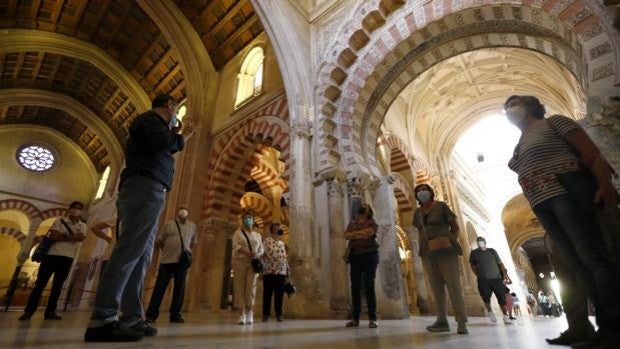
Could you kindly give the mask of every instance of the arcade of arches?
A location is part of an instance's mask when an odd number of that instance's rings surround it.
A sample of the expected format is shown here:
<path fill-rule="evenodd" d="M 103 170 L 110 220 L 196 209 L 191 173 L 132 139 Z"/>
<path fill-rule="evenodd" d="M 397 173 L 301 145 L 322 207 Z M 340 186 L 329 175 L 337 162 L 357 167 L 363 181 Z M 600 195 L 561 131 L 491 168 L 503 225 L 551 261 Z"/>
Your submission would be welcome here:
<path fill-rule="evenodd" d="M 489 190 L 453 149 L 470 127 L 490 115 L 501 115 L 503 101 L 511 94 L 537 95 L 550 111 L 579 120 L 615 167 L 620 170 L 620 35 L 613 22 L 617 1 L 587 0 L 293 0 L 0 1 L 0 277 L 2 291 L 15 276 L 20 282 L 11 304 L 22 306 L 38 270 L 28 259 L 34 236 L 45 233 L 53 219 L 63 215 L 67 204 L 76 199 L 87 203 L 87 224 L 113 215 L 118 177 L 123 164 L 123 147 L 131 120 L 150 107 L 150 99 L 161 92 L 173 95 L 186 109 L 184 117 L 196 120 L 201 128 L 176 159 L 175 180 L 160 222 L 170 219 L 179 205 L 188 205 L 191 219 L 199 226 L 198 243 L 190 272 L 185 307 L 190 311 L 223 312 L 231 307 L 230 241 L 242 209 L 250 206 L 257 214 L 260 231 L 270 222 L 282 222 L 298 294 L 286 305 L 286 316 L 298 318 L 344 318 L 349 308 L 347 267 L 341 258 L 345 248 L 344 232 L 353 208 L 363 202 L 372 204 L 379 227 L 380 257 L 376 287 L 381 318 L 402 318 L 432 310 L 434 303 L 419 256 L 417 231 L 411 225 L 416 202 L 412 189 L 419 183 L 433 184 L 439 199 L 448 203 L 457 214 L 465 253 L 460 262 L 469 314 L 480 315 L 483 311 L 466 258 L 479 235 L 496 242 L 521 293 L 546 287 L 536 276 L 548 268 L 541 238 L 543 233 L 522 195 L 507 196 L 497 209 L 486 200 Z M 90 234 L 83 244 L 65 292 L 71 308 L 89 309 L 106 243 Z M 50 168 L 35 172 L 25 167 L 16 152 L 27 144 L 46 148 L 54 159 Z M 155 271 L 152 267 L 144 294 L 148 301 Z"/>

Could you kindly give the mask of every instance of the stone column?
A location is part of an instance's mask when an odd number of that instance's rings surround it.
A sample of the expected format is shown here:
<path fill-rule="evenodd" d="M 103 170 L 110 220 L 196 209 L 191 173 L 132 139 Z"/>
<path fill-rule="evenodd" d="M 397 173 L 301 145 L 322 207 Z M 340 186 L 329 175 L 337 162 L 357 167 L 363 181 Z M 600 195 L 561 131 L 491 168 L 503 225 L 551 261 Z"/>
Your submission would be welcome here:
<path fill-rule="evenodd" d="M 427 286 L 426 275 L 423 265 L 422 259 L 419 254 L 419 246 L 420 242 L 419 237 L 419 232 L 415 227 L 411 226 L 407 231 L 410 240 L 412 245 L 412 256 L 413 270 L 416 282 L 416 287 L 417 295 L 421 298 L 422 304 L 417 309 L 422 313 L 428 312 L 429 302 L 429 291 Z"/>
<path fill-rule="evenodd" d="M 344 179 L 344 173 L 333 177 L 327 180 L 328 190 L 329 239 L 329 263 L 328 270 L 331 277 L 330 288 L 330 308 L 335 315 L 347 314 L 349 306 L 349 289 L 347 271 L 347 265 L 342 258 L 346 248 L 346 241 L 344 237 L 344 232 L 347 223 L 344 219 L 344 212 L 346 209 L 344 205 L 343 195 L 346 188 L 346 183 Z"/>
<path fill-rule="evenodd" d="M 329 308 L 320 289 L 320 235 L 315 233 L 313 201 L 313 183 L 311 173 L 311 134 L 310 129 L 302 125 L 293 125 L 291 129 L 290 138 L 291 146 L 290 191 L 289 218 L 290 223 L 289 252 L 289 263 L 292 270 L 292 277 L 298 289 L 294 302 L 290 302 L 287 311 L 289 316 L 297 318 L 324 317 L 329 314 Z"/>
<path fill-rule="evenodd" d="M 400 319 L 409 317 L 409 311 L 405 299 L 406 298 L 404 290 L 396 232 L 395 206 L 393 185 L 394 179 L 390 176 L 383 176 L 367 186 L 372 195 L 373 206 L 375 211 L 375 219 L 379 227 L 378 236 L 378 241 L 380 245 L 380 259 L 377 271 L 376 288 L 379 316 L 383 319 Z"/>

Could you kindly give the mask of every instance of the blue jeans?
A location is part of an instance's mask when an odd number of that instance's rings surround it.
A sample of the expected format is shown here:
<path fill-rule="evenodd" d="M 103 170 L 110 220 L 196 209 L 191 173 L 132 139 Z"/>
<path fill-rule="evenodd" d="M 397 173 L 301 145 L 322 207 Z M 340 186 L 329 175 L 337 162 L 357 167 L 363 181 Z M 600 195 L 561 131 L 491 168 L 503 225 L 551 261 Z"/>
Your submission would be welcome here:
<path fill-rule="evenodd" d="M 143 309 L 141 299 L 145 274 L 151 261 L 158 220 L 165 201 L 165 187 L 160 183 L 148 177 L 136 175 L 125 179 L 120 187 L 117 202 L 117 210 L 120 223 L 120 235 L 102 274 L 96 295 L 90 326 L 93 327 L 102 326 L 109 322 L 119 320 L 117 313 L 119 306 L 123 316 L 120 320 L 126 324 L 131 325 L 143 317 Z"/>
<path fill-rule="evenodd" d="M 620 332 L 620 303 L 615 298 L 620 292 L 619 274 L 607 251 L 603 236 L 594 212 L 584 212 L 579 207 L 568 195 L 562 195 L 543 202 L 535 206 L 533 210 L 543 228 L 547 231 L 553 242 L 554 249 L 576 275 L 577 280 L 587 288 L 596 309 L 596 318 L 602 334 L 617 336 Z"/>

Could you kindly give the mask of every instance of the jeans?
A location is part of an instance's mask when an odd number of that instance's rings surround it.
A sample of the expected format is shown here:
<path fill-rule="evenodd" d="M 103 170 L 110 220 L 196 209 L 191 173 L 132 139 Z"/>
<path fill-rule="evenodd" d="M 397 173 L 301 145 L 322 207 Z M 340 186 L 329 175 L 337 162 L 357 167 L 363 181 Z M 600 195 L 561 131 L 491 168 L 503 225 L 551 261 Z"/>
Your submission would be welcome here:
<path fill-rule="evenodd" d="M 554 252 L 560 255 L 572 272 L 576 275 L 577 281 L 587 287 L 596 309 L 597 322 L 603 335 L 620 336 L 620 303 L 614 297 L 620 293 L 620 286 L 617 269 L 606 251 L 606 246 L 594 212 L 584 212 L 565 194 L 542 202 L 534 207 L 534 212 L 543 228 L 547 231 L 553 243 Z"/>
<path fill-rule="evenodd" d="M 90 326 L 95 327 L 102 326 L 110 322 L 119 320 L 117 313 L 120 305 L 122 315 L 121 321 L 129 325 L 135 323 L 144 316 L 141 299 L 145 274 L 151 260 L 157 228 L 157 222 L 165 201 L 165 186 L 147 176 L 135 175 L 125 179 L 120 186 L 117 202 L 117 210 L 120 223 L 120 235 L 102 274 L 97 291 Z"/>
<path fill-rule="evenodd" d="M 379 252 L 369 252 L 371 253 L 357 254 L 352 253 L 350 256 L 350 271 L 352 302 L 352 316 L 354 321 L 359 321 L 361 313 L 361 304 L 362 282 L 363 283 L 368 311 L 368 316 L 370 321 L 376 321 L 377 317 L 376 310 L 377 306 L 376 302 L 375 283 L 376 270 L 379 262 Z"/>
<path fill-rule="evenodd" d="M 594 329 L 588 318 L 588 310 L 587 289 L 578 280 L 577 276 L 571 270 L 568 262 L 563 259 L 561 255 L 554 249 L 551 242 L 546 240 L 549 257 L 552 266 L 562 287 L 560 293 L 568 324 L 568 329 L 567 331 L 570 335 L 584 340 L 590 338 L 594 332 Z"/>
<path fill-rule="evenodd" d="M 63 256 L 47 255 L 43 257 L 40 265 L 34 287 L 30 295 L 24 313 L 33 314 L 36 310 L 43 291 L 53 273 L 54 277 L 45 313 L 47 315 L 55 314 L 62 287 L 70 271 L 73 262 L 73 258 Z"/>
<path fill-rule="evenodd" d="M 173 294 L 170 306 L 170 319 L 181 318 L 181 312 L 184 298 L 187 270 L 189 269 L 180 267 L 178 263 L 170 263 L 168 264 L 160 264 L 159 267 L 156 283 L 146 314 L 146 319 L 156 319 L 159 315 L 159 309 L 164 295 L 171 278 L 174 278 Z"/>
<path fill-rule="evenodd" d="M 282 316 L 282 308 L 283 304 L 284 288 L 286 277 L 285 275 L 265 274 L 267 275 L 263 275 L 263 316 L 268 317 L 270 316 L 270 313 L 272 296 L 275 296 L 274 303 L 275 312 L 276 316 Z"/>

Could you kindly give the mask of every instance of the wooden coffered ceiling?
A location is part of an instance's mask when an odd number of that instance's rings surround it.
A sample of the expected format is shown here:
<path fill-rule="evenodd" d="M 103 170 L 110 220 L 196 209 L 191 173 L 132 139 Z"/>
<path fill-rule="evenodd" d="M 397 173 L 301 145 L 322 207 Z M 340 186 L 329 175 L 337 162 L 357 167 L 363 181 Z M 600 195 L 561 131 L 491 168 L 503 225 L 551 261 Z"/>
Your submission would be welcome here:
<path fill-rule="evenodd" d="M 178 55 L 154 22 L 134 0 L 0 0 L 0 29 L 22 29 L 49 32 L 67 36 L 97 46 L 125 69 L 127 74 L 137 81 L 147 95 L 152 98 L 160 93 L 169 93 L 182 102 L 186 97 L 185 82 Z M 71 97 L 89 109 L 103 121 L 115 134 L 120 144 L 124 144 L 131 121 L 142 111 L 137 108 L 138 102 L 131 99 L 132 93 L 114 82 L 119 80 L 108 76 L 91 62 L 60 54 L 34 50 L 26 52 L 17 50 L 0 55 L 0 94 L 2 89 L 23 88 L 61 93 Z M 249 0 L 173 0 L 198 33 L 216 68 L 220 69 L 255 38 L 263 32 L 263 28 Z M 49 127 L 63 133 L 76 142 L 89 155 L 98 170 L 110 162 L 109 151 L 88 125 L 60 110 L 48 109 L 25 105 L 21 107 L 0 107 L 0 124 L 27 123 Z"/>
<path fill-rule="evenodd" d="M 249 0 L 174 0 L 193 26 L 200 37 L 216 69 L 220 69 L 259 35 L 264 31 L 263 27 Z"/>
<path fill-rule="evenodd" d="M 103 171 L 109 164 L 108 153 L 99 137 L 79 119 L 70 115 L 65 111 L 53 108 L 30 106 L 11 106 L 4 108 L 0 107 L 0 125 L 13 124 L 31 124 L 39 125 L 51 128 L 63 134 L 69 138 L 79 146 L 84 149 L 98 171 Z"/>

